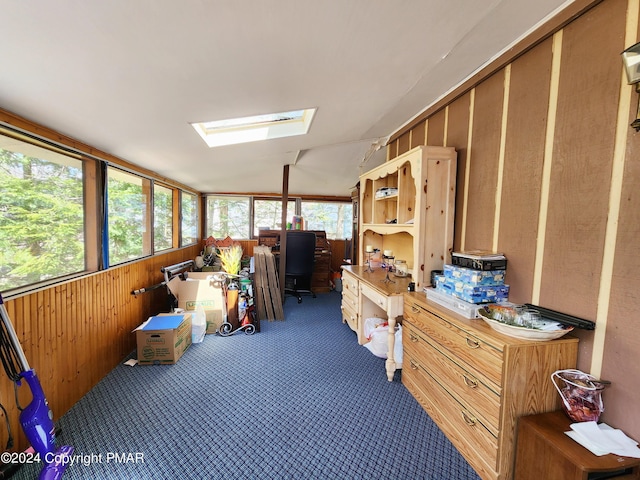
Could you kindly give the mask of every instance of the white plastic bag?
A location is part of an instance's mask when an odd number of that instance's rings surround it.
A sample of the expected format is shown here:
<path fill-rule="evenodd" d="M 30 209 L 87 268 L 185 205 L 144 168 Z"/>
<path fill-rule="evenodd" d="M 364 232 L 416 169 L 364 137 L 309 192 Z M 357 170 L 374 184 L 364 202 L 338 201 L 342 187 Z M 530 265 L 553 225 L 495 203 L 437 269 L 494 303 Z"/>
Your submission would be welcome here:
<path fill-rule="evenodd" d="M 196 310 L 193 316 L 192 321 L 192 343 L 200 343 L 203 341 L 206 331 L 206 314 L 202 305 L 199 305 Z"/>
<path fill-rule="evenodd" d="M 363 332 L 365 336 L 369 341 L 363 345 L 373 354 L 377 357 L 387 359 L 388 355 L 388 324 L 386 320 L 378 318 L 367 318 L 363 326 Z M 401 368 L 403 359 L 402 342 L 402 326 L 397 324 L 395 333 L 394 356 L 394 360 L 396 364 L 396 368 Z"/>

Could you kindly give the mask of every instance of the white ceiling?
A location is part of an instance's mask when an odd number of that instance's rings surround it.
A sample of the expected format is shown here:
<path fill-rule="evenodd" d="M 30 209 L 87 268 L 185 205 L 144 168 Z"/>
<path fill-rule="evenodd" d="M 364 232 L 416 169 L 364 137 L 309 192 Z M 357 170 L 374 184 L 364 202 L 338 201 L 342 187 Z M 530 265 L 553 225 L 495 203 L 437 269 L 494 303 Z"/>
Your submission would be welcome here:
<path fill-rule="evenodd" d="M 362 168 L 361 164 L 374 143 L 383 140 L 555 12 L 573 2 L 561 0 L 55 0 L 0 0 L 0 107 L 202 192 L 281 192 L 283 165 L 290 164 L 289 194 L 348 195 L 361 173 L 384 160 L 383 147 Z M 307 108 L 319 108 L 308 135 L 209 149 L 189 123 Z"/>

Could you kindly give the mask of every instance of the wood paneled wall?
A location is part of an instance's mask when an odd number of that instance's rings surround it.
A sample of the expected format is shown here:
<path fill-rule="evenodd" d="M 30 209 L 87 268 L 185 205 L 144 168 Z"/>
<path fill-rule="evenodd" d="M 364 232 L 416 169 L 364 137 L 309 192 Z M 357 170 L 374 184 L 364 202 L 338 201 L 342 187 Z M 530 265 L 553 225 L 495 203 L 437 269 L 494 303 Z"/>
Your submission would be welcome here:
<path fill-rule="evenodd" d="M 510 300 L 517 303 L 529 302 L 596 321 L 596 332 L 577 331 L 580 341 L 579 368 L 613 382 L 604 392 L 605 413 L 602 419 L 640 440 L 640 384 L 640 339 L 639 330 L 640 286 L 640 135 L 628 126 L 635 112 L 637 95 L 624 77 L 620 51 L 638 41 L 639 0 L 606 0 L 554 31 L 546 27 L 552 34 L 516 58 L 472 84 L 462 93 L 420 123 L 394 136 L 387 150 L 390 159 L 421 143 L 454 146 L 459 154 L 454 249 L 491 249 L 505 252 L 509 260 L 507 280 L 511 287 Z"/>
<path fill-rule="evenodd" d="M 54 421 L 60 417 L 120 362 L 135 349 L 135 337 L 132 330 L 148 317 L 169 309 L 167 289 L 161 288 L 136 296 L 131 291 L 161 283 L 164 278 L 159 268 L 195 258 L 201 247 L 197 245 L 93 274 L 5 301 L 6 307 L 31 368 L 35 369 L 54 415 Z M 17 450 L 23 450 L 28 445 L 18 421 L 19 412 L 15 404 L 13 385 L 3 373 L 0 377 L 0 400 L 7 410 Z M 20 405 L 25 407 L 31 399 L 28 386 L 19 388 Z M 0 431 L 0 444 L 6 444 L 7 431 L 4 427 Z"/>

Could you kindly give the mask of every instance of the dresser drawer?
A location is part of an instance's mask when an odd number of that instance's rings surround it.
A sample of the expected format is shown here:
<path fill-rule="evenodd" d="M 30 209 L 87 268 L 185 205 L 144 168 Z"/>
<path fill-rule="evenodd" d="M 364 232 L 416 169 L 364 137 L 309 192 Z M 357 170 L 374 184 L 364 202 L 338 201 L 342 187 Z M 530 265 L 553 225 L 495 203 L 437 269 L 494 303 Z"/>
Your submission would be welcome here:
<path fill-rule="evenodd" d="M 476 416 L 482 417 L 483 422 L 493 435 L 498 436 L 500 425 L 500 388 L 486 381 L 484 377 L 476 375 L 469 370 L 464 363 L 447 355 L 448 352 L 443 352 L 410 323 L 410 322 L 405 320 L 403 327 L 403 350 L 421 365 L 428 365 L 430 374 L 461 404 L 466 405 Z"/>
<path fill-rule="evenodd" d="M 498 467 L 498 439 L 482 422 L 476 415 L 448 393 L 448 391 L 425 370 L 424 366 L 412 356 L 410 352 L 404 352 L 402 379 L 403 383 L 440 427 L 445 434 L 456 446 L 459 451 L 474 467 L 482 478 L 493 478 Z"/>
<path fill-rule="evenodd" d="M 350 291 L 343 290 L 342 295 L 342 304 L 346 306 L 357 312 L 358 310 L 358 304 L 359 300 L 359 296 Z"/>
<path fill-rule="evenodd" d="M 474 334 L 472 329 L 467 330 L 426 310 L 414 302 L 407 301 L 405 305 L 404 314 L 414 326 L 426 336 L 430 338 L 433 344 L 438 344 L 442 350 L 447 350 L 450 357 L 460 359 L 475 376 L 484 376 L 490 382 L 497 386 L 502 384 L 503 360 L 503 353 L 500 345 L 494 345 Z"/>
<path fill-rule="evenodd" d="M 387 296 L 384 295 L 376 290 L 365 284 L 361 282 L 360 287 L 360 294 L 365 296 L 369 299 L 379 307 L 386 311 L 387 311 Z"/>
<path fill-rule="evenodd" d="M 353 331 L 358 332 L 359 321 L 359 317 L 356 312 L 357 310 L 352 309 L 349 304 L 345 304 L 343 297 L 343 302 L 341 306 L 343 322 L 348 324 L 348 325 Z"/>
<path fill-rule="evenodd" d="M 359 282 L 357 278 L 343 270 L 342 280 L 343 296 L 345 292 L 349 292 L 357 298 L 359 295 L 359 287 L 358 289 Z"/>

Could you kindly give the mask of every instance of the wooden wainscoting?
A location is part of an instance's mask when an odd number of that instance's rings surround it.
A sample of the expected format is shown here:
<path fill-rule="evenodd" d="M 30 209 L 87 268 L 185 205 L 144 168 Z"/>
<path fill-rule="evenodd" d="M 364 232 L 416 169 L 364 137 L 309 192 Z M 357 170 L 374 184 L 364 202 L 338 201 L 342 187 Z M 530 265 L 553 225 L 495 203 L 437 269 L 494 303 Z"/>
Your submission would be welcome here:
<path fill-rule="evenodd" d="M 253 255 L 253 250 L 254 246 L 258 245 L 258 240 L 252 239 L 254 240 L 242 240 L 238 241 L 238 242 L 241 246 L 243 250 L 243 255 L 250 257 L 254 256 Z"/>
<path fill-rule="evenodd" d="M 56 420 L 62 415 L 123 359 L 135 349 L 135 337 L 132 332 L 143 320 L 162 311 L 168 311 L 167 289 L 159 288 L 137 296 L 130 294 L 133 290 L 155 285 L 163 281 L 162 266 L 173 265 L 196 257 L 201 247 L 197 245 L 80 278 L 6 301 L 5 305 L 30 365 L 37 373 Z M 15 404 L 13 384 L 2 373 L 0 380 L 0 400 L 7 410 L 15 442 L 14 451 L 23 451 L 28 445 L 18 421 L 19 412 Z M 24 385 L 19 389 L 20 406 L 26 406 L 31 398 L 28 387 Z M 5 446 L 7 439 L 7 428 L 1 428 L 0 442 Z"/>

